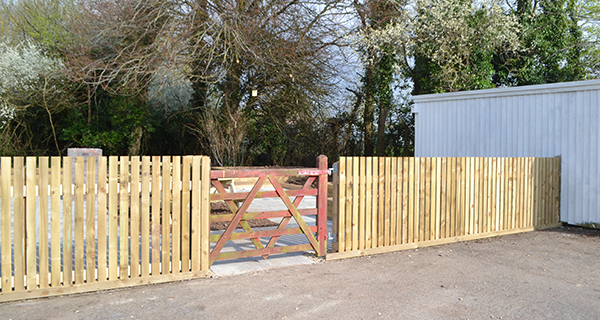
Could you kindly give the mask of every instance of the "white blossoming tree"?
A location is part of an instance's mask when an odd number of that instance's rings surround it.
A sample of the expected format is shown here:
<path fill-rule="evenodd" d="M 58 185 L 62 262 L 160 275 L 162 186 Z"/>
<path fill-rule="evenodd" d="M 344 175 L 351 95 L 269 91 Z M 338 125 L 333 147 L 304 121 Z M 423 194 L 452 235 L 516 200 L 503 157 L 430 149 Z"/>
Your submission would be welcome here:
<path fill-rule="evenodd" d="M 0 153 L 5 154 L 17 153 L 24 147 L 21 143 L 19 118 L 32 104 L 41 104 L 46 109 L 52 125 L 52 109 L 56 108 L 56 95 L 61 91 L 52 79 L 56 78 L 56 73 L 62 68 L 62 64 L 59 60 L 45 56 L 40 48 L 28 42 L 23 42 L 15 46 L 9 44 L 3 38 L 0 42 L 0 143 L 1 147 Z M 56 143 L 56 133 L 53 134 Z"/>
<path fill-rule="evenodd" d="M 380 30 L 371 30 L 362 34 L 358 39 L 359 43 L 368 47 L 378 48 L 392 44 L 396 49 L 396 54 L 400 55 L 402 64 L 398 65 L 398 71 L 414 80 L 414 94 L 433 92 L 455 91 L 484 88 L 493 86 L 491 79 L 493 72 L 491 61 L 494 52 L 503 48 L 514 49 L 519 45 L 518 36 L 518 24 L 514 16 L 508 15 L 496 0 L 485 3 L 461 0 L 416 0 L 412 5 L 405 6 L 393 23 Z M 426 76 L 427 81 L 422 81 L 422 76 Z"/>

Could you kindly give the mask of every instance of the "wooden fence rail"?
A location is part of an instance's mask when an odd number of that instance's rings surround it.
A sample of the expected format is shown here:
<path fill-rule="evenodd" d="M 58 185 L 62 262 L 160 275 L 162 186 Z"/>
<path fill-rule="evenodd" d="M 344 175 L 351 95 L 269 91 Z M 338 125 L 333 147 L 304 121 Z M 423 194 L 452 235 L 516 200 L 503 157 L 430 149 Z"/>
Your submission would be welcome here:
<path fill-rule="evenodd" d="M 560 158 L 404 158 L 342 157 L 336 165 L 338 172 L 334 174 L 333 229 L 334 239 L 333 252 L 327 255 L 328 260 L 393 251 L 533 230 L 539 228 L 556 226 L 559 222 Z"/>
<path fill-rule="evenodd" d="M 1 288 L 0 301 L 21 299 L 161 282 L 205 276 L 209 270 L 208 255 L 210 249 L 208 221 L 209 213 L 210 159 L 202 156 L 156 157 L 101 157 L 97 158 L 43 157 L 1 157 L 0 162 L 0 222 Z"/>

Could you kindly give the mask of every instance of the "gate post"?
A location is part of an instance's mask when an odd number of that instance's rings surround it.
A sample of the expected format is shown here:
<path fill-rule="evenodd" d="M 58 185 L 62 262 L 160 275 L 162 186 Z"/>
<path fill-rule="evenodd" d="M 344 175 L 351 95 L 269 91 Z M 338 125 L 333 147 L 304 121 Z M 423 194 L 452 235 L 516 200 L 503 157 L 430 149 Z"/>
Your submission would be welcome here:
<path fill-rule="evenodd" d="M 328 174 L 324 173 L 319 175 L 318 180 L 317 210 L 317 239 L 319 244 L 319 248 L 317 252 L 317 256 L 323 256 L 326 254 L 327 232 L 327 182 Z M 317 157 L 317 168 L 320 170 L 328 170 L 328 160 L 325 155 L 321 155 Z"/>

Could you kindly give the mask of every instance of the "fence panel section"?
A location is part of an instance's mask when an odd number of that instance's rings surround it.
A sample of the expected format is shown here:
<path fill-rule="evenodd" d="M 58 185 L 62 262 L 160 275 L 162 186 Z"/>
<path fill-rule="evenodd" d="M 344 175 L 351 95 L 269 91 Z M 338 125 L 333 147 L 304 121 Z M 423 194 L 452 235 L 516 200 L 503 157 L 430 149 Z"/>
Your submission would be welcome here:
<path fill-rule="evenodd" d="M 209 210 L 210 159 L 202 156 L 169 157 L 90 157 L 86 158 L 54 157 L 4 157 L 0 159 L 0 301 L 4 301 L 154 283 L 205 276 L 208 272 L 209 234 L 208 216 Z"/>
<path fill-rule="evenodd" d="M 333 259 L 387 252 L 533 230 L 559 225 L 560 157 L 552 158 L 416 158 L 340 157 L 334 178 L 334 206 L 333 229 L 335 236 L 331 252 L 326 258 Z"/>

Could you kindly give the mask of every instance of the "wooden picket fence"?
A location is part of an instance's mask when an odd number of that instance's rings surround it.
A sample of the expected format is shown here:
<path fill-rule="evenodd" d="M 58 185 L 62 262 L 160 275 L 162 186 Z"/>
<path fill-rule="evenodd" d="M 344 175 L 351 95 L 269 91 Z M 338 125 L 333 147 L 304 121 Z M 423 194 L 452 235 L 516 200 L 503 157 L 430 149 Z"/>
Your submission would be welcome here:
<path fill-rule="evenodd" d="M 333 226 L 333 253 L 327 254 L 327 259 L 336 259 L 401 250 L 528 231 L 559 226 L 560 158 L 407 158 L 341 157 L 339 162 L 334 165 Z"/>
<path fill-rule="evenodd" d="M 210 158 L 201 156 L 167 157 L 101 157 L 97 158 L 43 157 L 4 157 L 0 159 L 0 197 L 1 301 L 38 297 L 202 277 L 209 272 L 209 216 Z"/>

